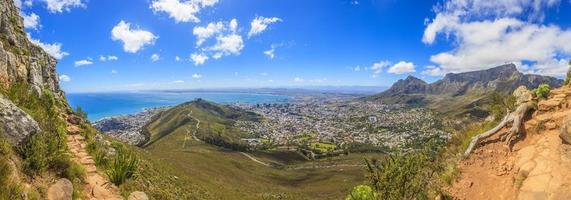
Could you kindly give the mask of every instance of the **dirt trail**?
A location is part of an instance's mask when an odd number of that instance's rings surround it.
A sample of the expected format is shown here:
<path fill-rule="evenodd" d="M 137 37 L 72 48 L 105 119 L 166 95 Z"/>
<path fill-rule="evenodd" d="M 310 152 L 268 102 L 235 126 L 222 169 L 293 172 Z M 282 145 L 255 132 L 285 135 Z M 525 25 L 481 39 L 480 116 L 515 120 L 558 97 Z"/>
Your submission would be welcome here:
<path fill-rule="evenodd" d="M 86 172 L 85 185 L 86 199 L 115 200 L 119 200 L 123 199 L 119 194 L 118 190 L 106 177 L 102 175 L 98 172 L 93 159 L 85 150 L 86 145 L 85 138 L 78 134 L 69 134 L 67 138 L 67 144 L 70 152 L 74 160 L 75 161 L 83 166 Z"/>
<path fill-rule="evenodd" d="M 460 177 L 448 191 L 456 199 L 571 199 L 571 146 L 564 144 L 559 137 L 560 127 L 571 113 L 571 88 L 563 87 L 552 91 L 549 98 L 539 103 L 539 108 L 525 124 L 525 130 L 524 137 L 513 146 L 513 152 L 509 152 L 503 141 L 499 140 L 498 135 L 506 130 L 500 130 L 495 136 L 483 141 L 470 157 L 461 162 L 458 167 L 461 173 Z"/>

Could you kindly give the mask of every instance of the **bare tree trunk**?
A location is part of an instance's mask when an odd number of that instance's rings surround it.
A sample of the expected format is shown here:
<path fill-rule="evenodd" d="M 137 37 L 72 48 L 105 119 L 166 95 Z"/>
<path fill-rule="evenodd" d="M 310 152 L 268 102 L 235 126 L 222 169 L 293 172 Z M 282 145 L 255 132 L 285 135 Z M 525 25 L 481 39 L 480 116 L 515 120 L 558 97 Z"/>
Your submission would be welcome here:
<path fill-rule="evenodd" d="M 493 135 L 494 134 L 509 123 L 509 122 L 513 121 L 513 118 L 512 113 L 508 113 L 500 123 L 495 127 L 488 131 L 473 137 L 469 145 L 464 154 L 464 157 L 468 157 L 468 156 L 473 150 L 480 141 L 485 139 Z"/>

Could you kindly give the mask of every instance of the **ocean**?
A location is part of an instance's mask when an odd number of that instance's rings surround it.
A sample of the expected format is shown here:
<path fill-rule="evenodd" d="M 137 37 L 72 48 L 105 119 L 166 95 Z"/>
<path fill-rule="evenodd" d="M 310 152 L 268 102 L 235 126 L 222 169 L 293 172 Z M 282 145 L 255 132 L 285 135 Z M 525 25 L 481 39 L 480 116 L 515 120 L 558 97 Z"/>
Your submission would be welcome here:
<path fill-rule="evenodd" d="M 244 103 L 248 104 L 267 103 L 282 103 L 291 101 L 292 97 L 280 95 L 249 93 L 217 92 L 124 92 L 120 93 L 73 93 L 65 95 L 73 109 L 80 107 L 88 114 L 89 120 L 93 122 L 106 117 L 110 117 L 120 115 L 132 114 L 143 111 L 145 108 L 149 108 L 167 106 L 172 106 L 199 98 L 214 102 L 223 104 Z"/>

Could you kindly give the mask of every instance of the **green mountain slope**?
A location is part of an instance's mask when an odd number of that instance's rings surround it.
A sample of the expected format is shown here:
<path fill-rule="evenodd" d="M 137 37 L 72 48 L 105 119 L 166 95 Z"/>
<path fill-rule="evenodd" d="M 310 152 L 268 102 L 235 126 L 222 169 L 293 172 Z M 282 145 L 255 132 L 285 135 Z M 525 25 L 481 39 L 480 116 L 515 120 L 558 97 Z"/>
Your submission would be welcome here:
<path fill-rule="evenodd" d="M 148 142 L 142 146 L 148 146 L 179 129 L 182 128 L 189 130 L 188 137 L 195 137 L 208 143 L 236 150 L 246 150 L 245 143 L 240 140 L 247 135 L 238 129 L 233 127 L 235 120 L 256 121 L 260 120 L 260 116 L 254 113 L 212 103 L 201 99 L 198 99 L 193 101 L 181 104 L 159 114 L 152 119 L 143 129 L 144 134 L 149 138 Z M 203 128 L 190 132 L 190 129 L 196 128 L 196 126 L 202 126 Z"/>

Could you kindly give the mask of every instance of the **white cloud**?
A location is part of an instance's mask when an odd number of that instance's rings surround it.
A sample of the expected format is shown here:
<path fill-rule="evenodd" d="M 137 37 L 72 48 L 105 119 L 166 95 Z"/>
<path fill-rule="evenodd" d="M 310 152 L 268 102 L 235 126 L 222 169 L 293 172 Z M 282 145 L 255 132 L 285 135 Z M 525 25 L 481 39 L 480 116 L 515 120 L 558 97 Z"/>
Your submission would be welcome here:
<path fill-rule="evenodd" d="M 215 59 L 218 59 L 224 56 L 233 55 L 239 55 L 241 51 L 244 47 L 244 42 L 241 35 L 237 34 L 238 28 L 238 23 L 236 19 L 233 19 L 228 22 L 223 22 L 209 23 L 207 26 L 203 27 L 198 26 L 193 29 L 193 33 L 196 37 L 196 46 L 199 47 L 203 45 L 209 38 L 214 38 L 212 45 L 200 49 L 200 53 L 193 54 L 194 56 L 191 55 L 191 59 L 194 61 L 195 65 L 199 65 L 204 63 L 208 58 L 209 56 Z"/>
<path fill-rule="evenodd" d="M 159 38 L 156 36 L 152 33 L 148 31 L 137 28 L 131 29 L 130 24 L 122 20 L 112 29 L 112 40 L 119 41 L 123 42 L 123 47 L 124 51 L 131 53 L 135 53 L 147 45 L 151 45 Z"/>
<path fill-rule="evenodd" d="M 294 80 L 294 82 L 304 82 L 305 80 L 299 77 L 295 77 Z"/>
<path fill-rule="evenodd" d="M 263 72 L 259 74 L 262 76 L 266 76 L 270 75 L 266 72 Z"/>
<path fill-rule="evenodd" d="M 71 78 L 67 75 L 63 74 L 59 76 L 59 80 L 63 82 L 70 82 L 71 80 Z"/>
<path fill-rule="evenodd" d="M 373 72 L 374 74 L 378 74 L 382 72 L 384 68 L 385 68 L 392 64 L 390 63 L 392 62 L 384 60 L 373 64 L 370 68 Z"/>
<path fill-rule="evenodd" d="M 199 79 L 203 77 L 201 74 L 196 73 L 192 75 L 192 78 L 197 79 Z"/>
<path fill-rule="evenodd" d="M 150 6 L 154 13 L 161 12 L 165 12 L 178 23 L 181 22 L 193 22 L 197 23 L 201 21 L 196 15 L 204 8 L 213 6 L 218 3 L 218 0 L 153 0 Z"/>
<path fill-rule="evenodd" d="M 156 54 L 152 54 L 150 58 L 152 62 L 156 62 L 156 61 L 160 60 L 160 55 Z"/>
<path fill-rule="evenodd" d="M 181 60 L 182 59 L 178 56 L 175 56 L 175 61 L 177 61 L 177 62 Z"/>
<path fill-rule="evenodd" d="M 447 40 L 454 42 L 453 49 L 431 56 L 430 60 L 438 66 L 429 70 L 440 73 L 461 72 L 485 69 L 506 63 L 531 63 L 525 67 L 527 71 L 541 74 L 558 76 L 563 75 L 568 67 L 560 64 L 562 59 L 571 57 L 571 29 L 562 29 L 555 25 L 546 25 L 542 24 L 545 10 L 559 4 L 560 0 L 533 0 L 499 1 L 454 0 L 446 2 L 442 8 L 436 10 L 437 14 L 435 18 L 429 21 L 425 30 L 422 41 L 427 44 L 435 44 L 438 35 L 444 35 Z"/>
<path fill-rule="evenodd" d="M 196 44 L 198 46 L 202 45 L 207 39 L 223 32 L 225 28 L 225 26 L 223 22 L 218 22 L 216 23 L 209 23 L 206 27 L 196 26 L 194 27 L 193 32 L 197 39 Z"/>
<path fill-rule="evenodd" d="M 282 21 L 280 18 L 274 17 L 268 18 L 261 16 L 257 17 L 251 22 L 251 28 L 248 34 L 248 38 L 252 38 L 251 37 L 259 34 L 265 31 L 268 27 L 271 24 Z"/>
<path fill-rule="evenodd" d="M 43 43 L 41 41 L 31 38 L 28 34 L 28 39 L 34 44 L 40 47 L 50 55 L 58 60 L 63 58 L 64 57 L 69 55 L 70 54 L 61 50 L 62 44 L 58 43 L 49 44 Z"/>
<path fill-rule="evenodd" d="M 441 76 L 446 74 L 442 69 L 432 65 L 430 66 L 426 66 L 424 71 L 422 71 L 423 76 L 424 75 L 435 76 Z"/>
<path fill-rule="evenodd" d="M 357 72 L 361 71 L 361 67 L 359 66 L 357 66 L 350 69 L 352 70 L 356 72 Z"/>
<path fill-rule="evenodd" d="M 81 66 L 94 64 L 93 63 L 91 59 L 84 59 L 82 60 L 76 61 L 74 62 L 74 66 L 78 67 Z"/>
<path fill-rule="evenodd" d="M 415 65 L 411 62 L 410 62 L 401 61 L 396 64 L 390 67 L 387 72 L 389 73 L 396 74 L 401 74 L 415 72 Z"/>
<path fill-rule="evenodd" d="M 270 48 L 272 49 L 262 52 L 271 59 L 274 59 L 275 58 L 275 54 L 274 53 L 275 49 L 274 48 Z"/>
<path fill-rule="evenodd" d="M 39 30 L 38 29 L 40 25 L 39 22 L 39 16 L 34 13 L 32 13 L 28 15 L 22 12 L 21 15 L 23 17 L 24 27 L 27 29 Z"/>
<path fill-rule="evenodd" d="M 100 55 L 99 58 L 99 60 L 104 62 L 107 61 L 112 61 L 120 59 L 116 56 L 111 55 L 107 56 Z"/>
<path fill-rule="evenodd" d="M 176 80 L 171 83 L 177 84 L 180 84 L 186 82 L 183 80 Z"/>
<path fill-rule="evenodd" d="M 78 7 L 85 7 L 85 4 L 81 1 L 83 0 L 40 0 L 47 4 L 47 8 L 50 12 L 55 13 L 60 13 L 64 11 L 70 11 L 71 8 Z M 31 3 L 32 2 L 28 3 L 31 4 Z"/>
<path fill-rule="evenodd" d="M 118 74 L 118 71 L 116 70 L 111 70 L 111 74 Z"/>
<path fill-rule="evenodd" d="M 193 61 L 194 65 L 196 65 L 196 66 L 204 64 L 209 58 L 209 57 L 203 54 L 199 53 L 194 53 L 190 55 L 191 60 Z"/>
<path fill-rule="evenodd" d="M 222 56 L 233 55 L 239 55 L 241 50 L 244 48 L 244 44 L 241 36 L 237 34 L 229 34 L 231 35 L 218 36 L 216 39 L 216 44 L 208 49 L 209 51 L 213 52 L 213 58 L 218 59 L 222 57 Z"/>

